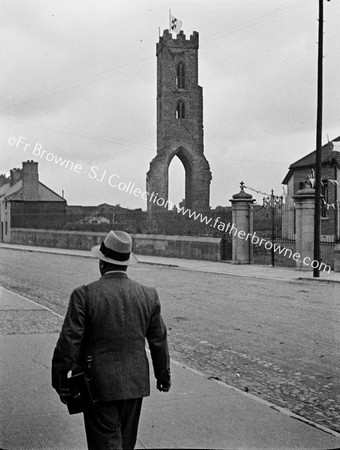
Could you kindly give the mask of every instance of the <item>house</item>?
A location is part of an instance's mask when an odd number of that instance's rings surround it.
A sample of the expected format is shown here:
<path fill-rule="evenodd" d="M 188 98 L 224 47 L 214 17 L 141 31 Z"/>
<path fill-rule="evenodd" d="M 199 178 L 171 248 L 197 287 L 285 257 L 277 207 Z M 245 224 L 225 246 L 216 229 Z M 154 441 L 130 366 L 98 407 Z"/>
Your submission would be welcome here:
<path fill-rule="evenodd" d="M 115 205 L 111 205 L 104 203 L 97 206 L 87 206 L 73 205 L 67 206 L 67 221 L 69 224 L 80 223 L 115 223 L 119 217 L 128 217 L 135 214 L 139 215 L 141 212 L 140 208 L 132 210 L 128 208 L 121 207 L 119 204 Z M 103 218 L 96 222 L 91 219 L 99 216 Z"/>
<path fill-rule="evenodd" d="M 110 220 L 107 218 L 101 215 L 100 214 L 99 212 L 95 212 L 95 213 L 79 221 L 81 222 L 78 223 L 85 224 L 110 224 Z"/>
<path fill-rule="evenodd" d="M 339 227 L 340 221 L 339 213 L 340 185 L 340 137 L 339 137 L 321 147 L 321 192 L 322 196 L 321 217 L 321 239 L 325 242 L 337 242 L 340 238 L 340 231 Z M 300 190 L 307 186 L 314 187 L 315 181 L 315 172 L 316 150 L 307 155 L 290 165 L 288 172 L 282 183 L 287 186 L 287 195 L 285 201 L 287 210 L 294 207 L 294 196 Z"/>
<path fill-rule="evenodd" d="M 9 176 L 4 175 L 0 175 L 0 241 L 10 242 L 11 228 L 62 228 L 66 220 L 66 208 L 67 204 L 66 200 L 39 181 L 38 167 L 38 163 L 31 160 L 22 163 L 22 169 L 16 168 L 12 169 Z"/>

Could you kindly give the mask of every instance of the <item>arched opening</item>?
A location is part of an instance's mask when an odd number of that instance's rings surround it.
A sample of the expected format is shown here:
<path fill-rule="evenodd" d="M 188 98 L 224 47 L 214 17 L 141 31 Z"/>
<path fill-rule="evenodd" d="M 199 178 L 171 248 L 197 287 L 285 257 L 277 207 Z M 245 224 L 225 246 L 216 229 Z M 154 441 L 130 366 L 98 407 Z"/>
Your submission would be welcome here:
<path fill-rule="evenodd" d="M 168 198 L 170 202 L 174 205 L 178 206 L 185 198 L 185 170 L 183 164 L 177 156 L 176 156 L 171 160 L 168 171 L 168 187 L 169 185 L 168 194 Z"/>
<path fill-rule="evenodd" d="M 182 204 L 187 208 L 191 208 L 192 204 L 193 173 L 192 169 L 193 163 L 192 159 L 188 150 L 183 147 L 179 147 L 171 156 L 168 165 L 168 198 L 176 205 Z M 183 178 L 183 169 L 185 174 L 184 181 Z"/>

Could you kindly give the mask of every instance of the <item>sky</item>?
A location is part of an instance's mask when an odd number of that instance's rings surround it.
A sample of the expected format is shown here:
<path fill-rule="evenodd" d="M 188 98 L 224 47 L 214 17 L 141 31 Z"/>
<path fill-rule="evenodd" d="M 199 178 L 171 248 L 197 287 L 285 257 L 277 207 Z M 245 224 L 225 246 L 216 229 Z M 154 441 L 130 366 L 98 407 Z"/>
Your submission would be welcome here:
<path fill-rule="evenodd" d="M 156 43 L 168 24 L 169 11 L 182 22 L 182 28 L 188 39 L 194 30 L 199 32 L 199 83 L 203 89 L 204 151 L 212 172 L 210 206 L 230 206 L 229 198 L 240 190 L 239 183 L 243 181 L 258 202 L 262 203 L 262 194 L 254 192 L 282 194 L 282 182 L 291 164 L 315 149 L 316 135 L 318 0 L 172 0 L 118 0 L 12 0 L 0 2 L 0 52 L 1 64 L 0 87 L 0 173 L 4 173 L 30 159 L 38 162 L 40 181 L 59 194 L 63 192 L 69 205 L 97 205 L 104 203 L 146 209 L 146 201 L 110 185 L 107 178 L 111 175 L 126 184 L 130 182 L 144 191 L 148 166 L 156 154 Z M 340 0 L 324 1 L 324 56 L 323 143 L 340 136 L 340 38 L 338 33 L 340 20 Z M 184 169 L 178 158 L 174 158 L 169 168 L 170 182 L 169 199 L 177 205 L 184 196 Z"/>

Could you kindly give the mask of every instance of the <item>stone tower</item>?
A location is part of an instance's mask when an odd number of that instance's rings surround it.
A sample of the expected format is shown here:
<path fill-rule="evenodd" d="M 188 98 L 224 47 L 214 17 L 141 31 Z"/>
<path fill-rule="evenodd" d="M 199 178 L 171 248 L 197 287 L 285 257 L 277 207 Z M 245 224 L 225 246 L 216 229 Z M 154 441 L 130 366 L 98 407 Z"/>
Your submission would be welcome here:
<path fill-rule="evenodd" d="M 188 41 L 182 30 L 174 39 L 169 31 L 165 30 L 157 45 L 156 51 L 157 59 L 157 154 L 150 164 L 150 168 L 147 174 L 147 190 L 149 194 L 153 193 L 166 201 L 168 200 L 168 178 L 169 166 L 172 160 L 176 155 L 181 161 L 185 170 L 185 206 L 193 211 L 209 210 L 209 202 L 211 174 L 209 164 L 204 155 L 203 136 L 203 106 L 202 89 L 198 84 L 198 55 L 199 37 L 197 32 L 193 32 Z M 162 200 L 158 203 L 151 201 L 147 201 L 148 212 L 157 211 L 162 204 Z"/>

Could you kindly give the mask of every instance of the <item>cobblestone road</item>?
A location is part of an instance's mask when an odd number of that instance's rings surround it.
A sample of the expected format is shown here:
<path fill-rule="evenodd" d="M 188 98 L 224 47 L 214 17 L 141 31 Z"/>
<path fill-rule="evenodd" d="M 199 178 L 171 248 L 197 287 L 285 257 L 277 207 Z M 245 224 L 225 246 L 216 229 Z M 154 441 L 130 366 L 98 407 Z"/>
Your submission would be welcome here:
<path fill-rule="evenodd" d="M 290 282 L 236 277 L 187 271 L 166 267 L 141 264 L 128 270 L 131 278 L 146 284 L 156 286 L 162 300 L 163 316 L 167 324 L 172 358 L 238 388 L 242 389 L 322 425 L 340 432 L 340 368 L 339 364 L 340 332 L 339 284 L 304 282 Z M 60 315 L 65 313 L 70 293 L 74 287 L 98 278 L 98 263 L 92 259 L 0 249 L 0 284 L 49 307 Z M 21 323 L 19 329 L 14 317 L 4 317 L 1 326 L 2 333 L 24 332 L 25 325 Z M 58 327 L 58 321 L 44 326 Z M 42 328 L 37 323 L 37 332 Z"/>

